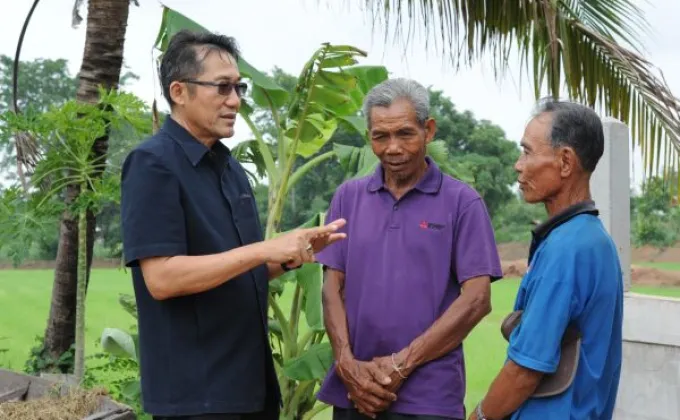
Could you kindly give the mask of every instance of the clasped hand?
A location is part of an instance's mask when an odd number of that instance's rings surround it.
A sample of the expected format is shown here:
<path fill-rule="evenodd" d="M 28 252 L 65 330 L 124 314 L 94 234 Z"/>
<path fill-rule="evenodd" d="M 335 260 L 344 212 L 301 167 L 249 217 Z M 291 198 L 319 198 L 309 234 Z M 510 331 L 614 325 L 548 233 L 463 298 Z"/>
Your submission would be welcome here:
<path fill-rule="evenodd" d="M 394 368 L 390 356 L 375 358 L 371 361 L 365 362 L 351 358 L 341 361 L 337 366 L 337 373 L 345 384 L 348 390 L 348 398 L 353 402 L 356 409 L 361 413 L 372 418 L 376 418 L 377 413 L 384 411 L 393 402 L 397 399 L 396 393 L 405 379 Z"/>

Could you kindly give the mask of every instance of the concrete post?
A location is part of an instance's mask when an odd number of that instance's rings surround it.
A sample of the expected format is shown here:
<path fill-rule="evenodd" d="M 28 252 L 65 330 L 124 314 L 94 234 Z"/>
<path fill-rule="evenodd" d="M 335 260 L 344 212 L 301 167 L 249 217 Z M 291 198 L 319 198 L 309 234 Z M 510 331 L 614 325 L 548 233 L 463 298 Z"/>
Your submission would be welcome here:
<path fill-rule="evenodd" d="M 623 343 L 623 362 L 614 416 L 614 420 L 680 420 L 680 325 L 676 320 L 680 319 L 680 299 L 635 294 L 630 292 L 631 280 L 630 207 L 629 131 L 626 125 L 615 119 L 603 118 L 605 141 L 604 153 L 591 180 L 591 191 L 604 225 L 616 243 L 623 271 L 624 292 Z"/>
<path fill-rule="evenodd" d="M 600 217 L 607 230 L 612 237 L 617 247 L 623 272 L 624 292 L 629 292 L 631 283 L 631 272 L 630 265 L 631 261 L 630 238 L 630 190 L 629 149 L 629 129 L 623 122 L 606 116 L 603 120 L 604 136 L 604 153 L 591 179 L 591 192 L 596 205 L 600 211 Z"/>

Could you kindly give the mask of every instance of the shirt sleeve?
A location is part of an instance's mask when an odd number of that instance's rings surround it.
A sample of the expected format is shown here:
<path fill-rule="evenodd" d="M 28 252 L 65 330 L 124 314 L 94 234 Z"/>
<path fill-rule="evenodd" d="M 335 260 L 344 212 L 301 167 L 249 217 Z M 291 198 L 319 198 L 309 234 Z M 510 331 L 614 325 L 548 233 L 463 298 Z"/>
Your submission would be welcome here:
<path fill-rule="evenodd" d="M 346 268 L 346 253 L 348 238 L 329 245 L 323 250 L 316 254 L 317 261 L 324 266 L 330 268 L 340 271 L 344 273 Z M 338 231 L 347 233 L 347 227 L 351 222 L 343 212 L 342 205 L 343 197 L 346 186 L 342 184 L 334 195 L 329 206 L 325 219 L 327 224 L 339 218 L 343 218 L 347 219 L 347 224 Z"/>
<path fill-rule="evenodd" d="M 477 197 L 466 206 L 459 215 L 454 227 L 453 264 L 458 282 L 462 283 L 469 279 L 480 276 L 490 276 L 492 281 L 502 278 L 501 264 L 493 229 L 487 209 L 481 197 Z"/>
<path fill-rule="evenodd" d="M 186 255 L 186 238 L 184 213 L 180 198 L 179 182 L 156 155 L 144 150 L 134 150 L 128 156 L 123 164 L 121 180 L 121 220 L 123 236 L 123 249 L 126 267 L 138 266 L 140 260 L 148 257 Z"/>
<path fill-rule="evenodd" d="M 575 311 L 576 306 L 575 297 L 575 277 L 574 266 L 566 261 L 573 261 L 566 251 L 558 255 L 554 255 L 532 280 L 532 286 L 528 293 L 521 320 L 509 338 L 508 357 L 517 364 L 529 369 L 546 373 L 555 373 L 560 359 L 562 337 Z"/>

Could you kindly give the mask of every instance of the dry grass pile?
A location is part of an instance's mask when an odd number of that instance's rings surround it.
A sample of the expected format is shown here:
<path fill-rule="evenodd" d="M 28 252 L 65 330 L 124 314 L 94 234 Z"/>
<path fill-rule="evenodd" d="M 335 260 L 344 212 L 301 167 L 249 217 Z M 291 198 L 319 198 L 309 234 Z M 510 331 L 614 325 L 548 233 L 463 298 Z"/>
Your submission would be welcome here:
<path fill-rule="evenodd" d="M 11 401 L 0 404 L 0 419 L 5 420 L 81 420 L 96 412 L 100 402 L 100 398 L 107 393 L 101 389 L 84 390 L 80 389 L 74 389 L 69 391 L 63 396 L 54 395 L 23 401 Z"/>

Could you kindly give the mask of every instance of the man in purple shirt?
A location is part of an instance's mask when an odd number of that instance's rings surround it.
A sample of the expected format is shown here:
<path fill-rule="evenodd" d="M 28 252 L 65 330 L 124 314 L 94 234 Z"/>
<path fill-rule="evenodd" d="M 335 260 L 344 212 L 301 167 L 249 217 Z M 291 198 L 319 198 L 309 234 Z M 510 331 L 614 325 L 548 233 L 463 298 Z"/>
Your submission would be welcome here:
<path fill-rule="evenodd" d="M 426 154 L 426 147 L 436 133 L 436 123 L 429 115 L 429 93 L 423 86 L 411 80 L 391 79 L 375 87 L 366 97 L 364 107 L 373 151 L 381 162 L 372 176 L 351 180 L 338 187 L 328 211 L 328 219 L 345 218 L 347 240 L 330 246 L 316 256 L 326 269 L 323 296 L 325 324 L 334 351 L 335 363 L 321 387 L 318 398 L 334 407 L 334 420 L 346 420 L 370 417 L 387 420 L 410 419 L 464 419 L 465 374 L 462 341 L 481 319 L 490 312 L 490 283 L 502 276 L 494 235 L 484 202 L 473 188 L 443 173 Z"/>

